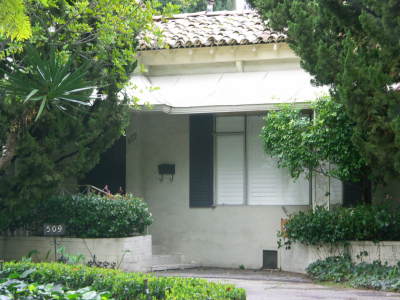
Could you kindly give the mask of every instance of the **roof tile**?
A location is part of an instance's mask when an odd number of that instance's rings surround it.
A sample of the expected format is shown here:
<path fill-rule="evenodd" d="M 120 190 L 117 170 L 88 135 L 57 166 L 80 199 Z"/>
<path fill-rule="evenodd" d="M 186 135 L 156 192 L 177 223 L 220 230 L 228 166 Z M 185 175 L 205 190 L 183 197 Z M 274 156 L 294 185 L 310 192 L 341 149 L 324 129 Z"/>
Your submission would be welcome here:
<path fill-rule="evenodd" d="M 170 48 L 180 48 L 203 47 L 231 45 L 239 45 L 269 43 L 283 42 L 287 37 L 284 33 L 272 31 L 256 12 L 252 11 L 237 12 L 235 11 L 223 11 L 221 12 L 203 12 L 177 15 L 164 21 L 159 17 L 155 18 L 156 25 L 163 31 L 163 42 L 161 46 L 157 42 L 157 38 L 150 34 L 143 33 L 139 45 L 139 50 L 146 50 Z M 149 37 L 144 40 L 144 36 Z"/>

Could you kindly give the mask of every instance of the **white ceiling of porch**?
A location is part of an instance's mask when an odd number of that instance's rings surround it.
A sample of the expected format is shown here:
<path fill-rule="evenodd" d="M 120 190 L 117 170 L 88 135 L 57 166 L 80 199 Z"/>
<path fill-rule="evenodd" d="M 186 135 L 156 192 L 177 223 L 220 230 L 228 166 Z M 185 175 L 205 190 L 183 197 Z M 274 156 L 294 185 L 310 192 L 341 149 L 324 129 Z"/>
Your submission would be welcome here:
<path fill-rule="evenodd" d="M 256 107 L 267 107 L 282 103 L 307 103 L 329 92 L 327 87 L 317 87 L 310 85 L 311 76 L 299 67 L 295 69 L 278 70 L 259 72 L 244 72 L 205 74 L 182 75 L 154 76 L 136 75 L 131 79 L 132 86 L 127 89 L 128 95 L 138 97 L 141 104 L 148 103 L 155 107 L 160 106 L 168 107 L 169 111 L 162 109 L 169 113 L 221 112 L 230 111 L 229 107 L 236 111 L 250 111 L 245 107 L 252 107 L 257 111 Z M 150 87 L 158 89 L 150 92 Z M 207 107 L 206 111 L 200 110 Z"/>

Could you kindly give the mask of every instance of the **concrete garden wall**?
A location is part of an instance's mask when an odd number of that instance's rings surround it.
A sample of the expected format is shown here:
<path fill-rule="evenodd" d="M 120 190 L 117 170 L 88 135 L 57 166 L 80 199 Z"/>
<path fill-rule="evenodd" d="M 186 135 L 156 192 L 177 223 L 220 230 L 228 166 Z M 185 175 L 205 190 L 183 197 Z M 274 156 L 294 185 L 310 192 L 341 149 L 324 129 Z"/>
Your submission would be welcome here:
<path fill-rule="evenodd" d="M 85 239 L 77 238 L 57 238 L 57 247 L 65 247 L 65 253 L 73 255 L 77 255 L 81 254 L 85 256 L 85 262 L 91 260 L 94 254 L 97 261 L 116 262 L 120 269 L 127 271 L 138 271 L 143 272 L 150 271 L 152 259 L 152 239 L 151 235 L 121 238 L 89 238 Z M 35 250 L 39 252 L 33 256 L 33 260 L 47 260 L 54 260 L 54 239 L 51 237 L 29 237 L 25 236 L 11 237 L 3 237 L 0 237 L 0 259 L 9 260 L 19 260 L 22 256 L 27 256 L 30 251 Z"/>
<path fill-rule="evenodd" d="M 348 247 L 325 247 L 305 246 L 301 244 L 293 244 L 289 250 L 280 248 L 279 253 L 281 264 L 281 269 L 285 271 L 304 273 L 308 265 L 319 259 L 323 259 L 329 256 L 333 256 L 340 255 L 344 253 L 348 253 L 354 262 L 360 262 L 362 261 L 371 263 L 377 259 L 383 263 L 387 262 L 390 265 L 396 265 L 400 260 L 400 242 L 396 241 L 389 241 L 381 242 L 376 244 L 369 241 L 352 241 Z M 369 254 L 366 256 L 360 254 L 365 251 Z"/>

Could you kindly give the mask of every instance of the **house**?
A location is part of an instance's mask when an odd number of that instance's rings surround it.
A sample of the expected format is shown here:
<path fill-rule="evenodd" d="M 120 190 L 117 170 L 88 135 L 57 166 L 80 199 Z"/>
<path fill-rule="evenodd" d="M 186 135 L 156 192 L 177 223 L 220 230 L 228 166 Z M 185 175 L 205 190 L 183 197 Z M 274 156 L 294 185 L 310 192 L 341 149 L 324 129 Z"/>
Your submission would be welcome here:
<path fill-rule="evenodd" d="M 334 202 L 341 202 L 341 183 L 332 185 L 327 196 L 327 178 L 317 178 L 310 182 L 303 177 L 293 182 L 287 171 L 277 168 L 274 160 L 264 154 L 259 136 L 263 123 L 263 117 L 267 111 L 277 109 L 277 104 L 292 103 L 300 108 L 308 108 L 310 102 L 328 91 L 325 87 L 312 87 L 310 75 L 301 69 L 298 58 L 285 42 L 286 36 L 282 33 L 271 31 L 254 11 L 226 11 L 222 12 L 205 12 L 178 15 L 165 21 L 156 18 L 157 25 L 164 31 L 165 41 L 161 46 L 152 38 L 140 40 L 139 62 L 145 66 L 146 72 L 133 76 L 130 94 L 141 99 L 142 109 L 134 111 L 126 140 L 126 190 L 146 200 L 154 217 L 154 224 L 148 229 L 153 238 L 154 253 L 183 254 L 183 263 L 219 267 L 237 267 L 241 264 L 247 268 L 276 267 L 280 264 L 277 252 L 277 232 L 280 228 L 281 219 L 327 197 Z"/>

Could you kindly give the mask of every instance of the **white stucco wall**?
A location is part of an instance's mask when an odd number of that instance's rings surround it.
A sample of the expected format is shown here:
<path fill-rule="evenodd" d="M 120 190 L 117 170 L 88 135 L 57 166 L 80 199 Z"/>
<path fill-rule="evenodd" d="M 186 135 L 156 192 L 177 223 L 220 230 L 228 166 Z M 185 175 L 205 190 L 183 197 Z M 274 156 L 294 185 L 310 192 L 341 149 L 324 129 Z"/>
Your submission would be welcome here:
<path fill-rule="evenodd" d="M 336 256 L 346 254 L 350 255 L 352 261 L 357 263 L 362 262 L 371 263 L 375 261 L 380 261 L 389 265 L 397 265 L 400 258 L 400 242 L 396 241 L 387 241 L 376 243 L 369 241 L 351 241 L 347 247 L 340 246 L 336 247 L 331 247 L 327 246 L 323 247 L 307 246 L 295 243 L 288 249 L 281 248 L 279 251 L 282 262 L 281 266 L 282 270 L 286 271 L 302 273 L 306 273 L 306 269 L 308 265 L 320 259 L 324 259 L 330 256 Z M 359 255 L 366 250 L 367 256 Z"/>
<path fill-rule="evenodd" d="M 142 196 L 148 203 L 156 221 L 148 228 L 153 238 L 153 245 L 160 246 L 165 254 L 178 253 L 183 254 L 186 262 L 196 262 L 204 266 L 227 267 L 237 268 L 240 264 L 253 269 L 262 267 L 262 250 L 277 250 L 277 241 L 276 234 L 280 227 L 280 219 L 286 217 L 284 210 L 290 214 L 307 206 L 286 206 L 283 210 L 282 206 L 218 206 L 214 208 L 189 208 L 189 117 L 184 115 L 170 115 L 152 112 L 135 115 L 128 131 L 128 136 L 133 133 L 137 136 L 136 140 L 127 143 L 127 191 Z M 167 178 L 160 182 L 157 168 L 160 163 L 171 163 L 176 165 L 176 173 L 172 182 Z"/>
<path fill-rule="evenodd" d="M 106 261 L 111 263 L 115 262 L 119 268 L 128 271 L 136 271 L 145 272 L 151 270 L 152 258 L 152 239 L 150 235 L 141 236 L 121 238 L 88 238 L 84 239 L 78 238 L 67 238 L 59 237 L 56 239 L 57 243 L 57 248 L 61 247 L 65 247 L 65 253 L 71 255 L 83 255 L 85 262 L 89 262 L 94 254 L 97 261 Z M 50 261 L 54 260 L 54 241 L 53 237 L 26 236 L 19 236 L 15 237 L 11 236 L 0 236 L 0 259 L 6 260 L 18 260 L 27 255 L 30 251 L 35 250 L 36 254 L 32 258 L 41 261 L 48 259 Z"/>

